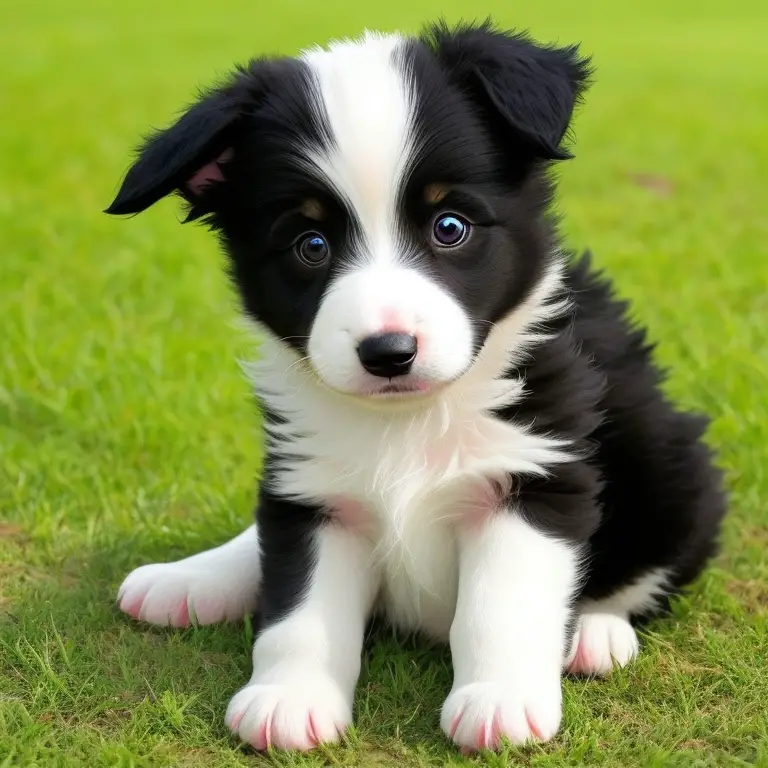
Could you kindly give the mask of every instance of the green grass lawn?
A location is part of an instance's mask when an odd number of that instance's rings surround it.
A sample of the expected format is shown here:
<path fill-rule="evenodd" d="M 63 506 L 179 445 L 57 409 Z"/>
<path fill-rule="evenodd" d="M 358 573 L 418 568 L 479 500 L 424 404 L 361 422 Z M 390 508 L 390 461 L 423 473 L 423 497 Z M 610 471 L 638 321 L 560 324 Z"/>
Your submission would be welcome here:
<path fill-rule="evenodd" d="M 186 3 L 11 0 L 3 4 L 0 38 L 0 609 L 0 766 L 469 765 L 768 766 L 768 142 L 768 4 L 757 1 L 656 0 L 639 3 L 555 0 L 474 3 L 394 0 L 369 6 L 349 0 Z M 242 625 L 163 632 L 133 623 L 115 609 L 113 599 L 124 574 L 139 564 L 187 555 L 229 538 L 249 521 L 260 457 L 259 421 L 235 358 L 254 355 L 254 344 L 236 325 L 236 309 L 213 240 L 201 229 L 178 226 L 179 206 L 168 200 L 133 222 L 103 216 L 140 132 L 165 122 L 202 85 L 253 53 L 294 51 L 312 42 L 373 27 L 411 29 L 442 12 L 450 19 L 492 13 L 505 24 L 529 27 L 543 39 L 581 40 L 598 67 L 597 81 L 576 124 L 577 159 L 563 166 L 561 203 L 569 246 L 591 247 L 659 342 L 658 359 L 673 368 L 668 390 L 683 404 L 712 413 L 711 442 L 718 448 L 732 495 L 723 553 L 669 617 L 650 626 L 640 661 L 604 682 L 566 681 L 564 728 L 552 744 L 469 758 L 459 756 L 438 731 L 438 709 L 451 684 L 448 652 L 381 632 L 370 643 L 356 702 L 356 724 L 345 744 L 306 757 L 289 754 L 256 755 L 230 737 L 222 719 L 227 701 L 250 673 L 250 631 Z"/>

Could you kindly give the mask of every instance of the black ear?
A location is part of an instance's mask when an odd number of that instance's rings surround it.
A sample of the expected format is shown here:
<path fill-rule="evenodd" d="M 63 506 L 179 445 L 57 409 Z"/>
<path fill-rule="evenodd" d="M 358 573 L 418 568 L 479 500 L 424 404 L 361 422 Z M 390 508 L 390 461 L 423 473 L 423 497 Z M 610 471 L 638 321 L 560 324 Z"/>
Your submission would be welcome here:
<path fill-rule="evenodd" d="M 138 158 L 125 177 L 116 198 L 105 212 L 111 214 L 127 214 L 141 212 L 177 189 L 187 199 L 193 202 L 200 197 L 207 187 L 222 179 L 221 164 L 232 157 L 231 146 L 247 101 L 243 89 L 234 86 L 215 90 L 205 95 L 169 128 L 152 134 L 138 151 Z"/>
<path fill-rule="evenodd" d="M 567 159 L 572 155 L 560 146 L 569 126 L 574 108 L 589 83 L 591 72 L 589 60 L 580 56 L 578 46 L 560 47 L 538 45 L 525 33 L 500 31 L 487 21 L 478 25 L 461 25 L 453 30 L 443 23 L 428 29 L 423 38 L 455 81 L 479 102 L 488 106 L 535 156 L 547 160 Z"/>

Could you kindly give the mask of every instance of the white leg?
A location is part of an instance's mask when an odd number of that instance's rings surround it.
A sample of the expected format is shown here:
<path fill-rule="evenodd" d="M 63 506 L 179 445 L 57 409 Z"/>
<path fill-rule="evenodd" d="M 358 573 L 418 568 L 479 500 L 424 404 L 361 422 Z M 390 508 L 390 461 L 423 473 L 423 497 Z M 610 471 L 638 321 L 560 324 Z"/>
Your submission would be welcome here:
<path fill-rule="evenodd" d="M 144 565 L 131 572 L 124 581 L 118 593 L 119 608 L 134 618 L 165 626 L 188 626 L 192 620 L 199 624 L 209 624 L 225 620 L 236 620 L 254 611 L 261 577 L 260 555 L 256 524 L 252 525 L 242 533 L 223 545 L 176 562 Z"/>
<path fill-rule="evenodd" d="M 317 561 L 304 599 L 287 617 L 268 627 L 261 633 L 254 645 L 252 679 L 231 700 L 226 716 L 228 726 L 256 748 L 309 749 L 321 743 L 335 741 L 351 721 L 354 691 L 359 673 L 364 631 L 378 586 L 378 578 L 371 565 L 372 547 L 369 541 L 339 526 L 325 526 L 316 532 Z"/>
<path fill-rule="evenodd" d="M 579 606 L 580 617 L 569 654 L 565 661 L 566 670 L 573 674 L 595 676 L 607 675 L 616 667 L 623 667 L 638 655 L 639 645 L 636 633 L 629 620 L 630 615 L 652 613 L 658 608 L 659 602 L 667 591 L 671 572 L 664 568 L 654 568 L 602 600 L 585 600 Z"/>
<path fill-rule="evenodd" d="M 513 513 L 500 513 L 476 529 L 459 531 L 460 574 L 457 607 L 450 634 L 455 683 L 442 711 L 441 724 L 446 734 L 460 746 L 469 749 L 498 748 L 502 735 L 514 743 L 549 739 L 557 732 L 561 718 L 561 671 L 565 648 L 565 632 L 579 575 L 580 556 L 576 546 L 547 536 Z"/>

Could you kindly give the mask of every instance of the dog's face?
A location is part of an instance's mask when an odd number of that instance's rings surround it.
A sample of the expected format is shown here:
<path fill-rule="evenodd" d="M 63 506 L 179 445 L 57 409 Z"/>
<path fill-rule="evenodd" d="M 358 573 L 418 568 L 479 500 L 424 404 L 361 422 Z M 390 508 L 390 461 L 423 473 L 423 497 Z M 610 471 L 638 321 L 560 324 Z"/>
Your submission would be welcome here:
<path fill-rule="evenodd" d="M 247 313 L 297 354 L 327 386 L 347 394 L 380 398 L 423 397 L 450 384 L 470 369 L 491 328 L 525 300 L 547 269 L 552 245 L 546 210 L 551 192 L 544 170 L 549 161 L 568 156 L 559 148 L 588 72 L 575 49 L 542 48 L 523 38 L 479 26 L 452 31 L 437 27 L 419 39 L 374 35 L 309 51 L 294 59 L 256 61 L 239 71 L 229 83 L 207 94 L 173 126 L 148 140 L 108 212 L 137 213 L 175 190 L 190 202 L 190 219 L 204 217 L 221 238 Z"/>

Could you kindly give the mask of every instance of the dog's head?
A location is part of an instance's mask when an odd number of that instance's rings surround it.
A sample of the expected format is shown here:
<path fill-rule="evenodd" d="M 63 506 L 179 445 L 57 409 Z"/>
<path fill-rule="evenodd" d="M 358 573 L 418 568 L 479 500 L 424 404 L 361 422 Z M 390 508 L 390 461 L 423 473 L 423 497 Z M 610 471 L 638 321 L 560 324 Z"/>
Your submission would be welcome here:
<path fill-rule="evenodd" d="M 307 51 L 295 59 L 257 60 L 238 70 L 227 83 L 207 93 L 171 127 L 152 136 L 141 149 L 108 213 L 138 213 L 174 191 L 190 203 L 189 220 L 203 217 L 220 236 L 247 313 L 307 363 L 324 384 L 340 392 L 377 398 L 422 396 L 441 389 L 470 370 L 491 329 L 523 304 L 546 274 L 553 255 L 552 229 L 545 215 L 551 192 L 545 169 L 551 161 L 569 157 L 561 144 L 589 73 L 576 48 L 541 47 L 523 35 L 502 33 L 487 24 L 450 29 L 438 25 L 419 38 L 371 35 Z"/>

